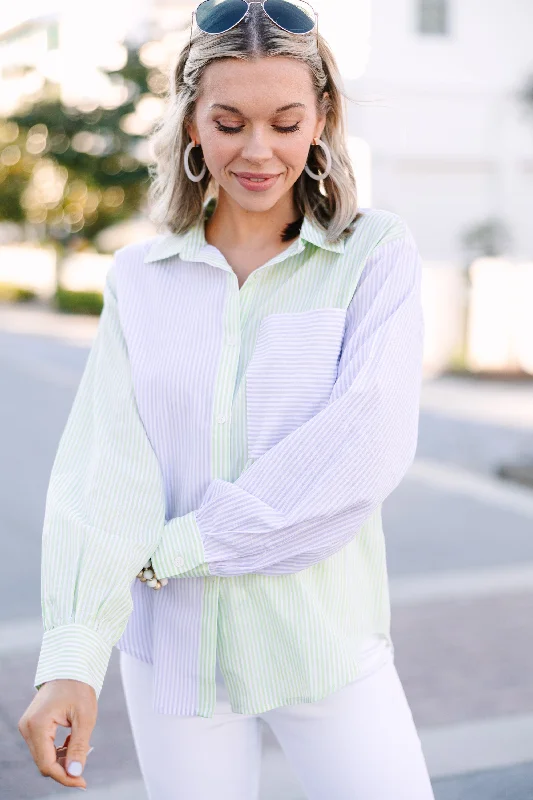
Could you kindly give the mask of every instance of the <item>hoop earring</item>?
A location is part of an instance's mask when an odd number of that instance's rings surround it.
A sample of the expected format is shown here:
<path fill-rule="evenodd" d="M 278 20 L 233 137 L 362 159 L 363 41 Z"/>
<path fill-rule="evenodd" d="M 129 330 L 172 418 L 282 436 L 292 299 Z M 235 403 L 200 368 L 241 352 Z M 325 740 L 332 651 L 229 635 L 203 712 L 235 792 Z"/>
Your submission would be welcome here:
<path fill-rule="evenodd" d="M 194 182 L 198 182 L 202 180 L 206 173 L 206 167 L 205 162 L 201 172 L 196 176 L 191 170 L 189 161 L 189 157 L 192 149 L 197 146 L 193 140 L 187 146 L 184 153 L 184 166 L 186 174 L 189 179 Z"/>
<path fill-rule="evenodd" d="M 306 164 L 305 169 L 306 173 L 313 179 L 317 181 L 325 180 L 330 174 L 332 169 L 332 158 L 330 150 L 326 143 L 318 138 L 314 138 L 313 144 L 322 148 L 326 158 L 326 169 L 324 173 L 320 174 L 312 172 Z"/>

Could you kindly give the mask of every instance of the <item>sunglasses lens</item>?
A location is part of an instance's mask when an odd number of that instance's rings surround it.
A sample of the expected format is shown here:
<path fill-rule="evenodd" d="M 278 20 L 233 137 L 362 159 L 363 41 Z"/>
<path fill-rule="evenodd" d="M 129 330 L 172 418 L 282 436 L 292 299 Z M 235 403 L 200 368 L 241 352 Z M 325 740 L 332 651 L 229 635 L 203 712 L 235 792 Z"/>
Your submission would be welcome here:
<path fill-rule="evenodd" d="M 288 0 L 267 0 L 264 4 L 264 9 L 273 22 L 282 28 L 290 32 L 302 34 L 310 32 L 315 26 L 315 17 L 311 8 L 307 3 L 299 2 L 288 2 Z"/>
<path fill-rule="evenodd" d="M 247 3 L 242 0 L 208 0 L 200 4 L 196 10 L 196 20 L 198 27 L 206 33 L 215 34 L 221 33 L 230 29 L 239 23 L 244 17 L 248 8 Z"/>

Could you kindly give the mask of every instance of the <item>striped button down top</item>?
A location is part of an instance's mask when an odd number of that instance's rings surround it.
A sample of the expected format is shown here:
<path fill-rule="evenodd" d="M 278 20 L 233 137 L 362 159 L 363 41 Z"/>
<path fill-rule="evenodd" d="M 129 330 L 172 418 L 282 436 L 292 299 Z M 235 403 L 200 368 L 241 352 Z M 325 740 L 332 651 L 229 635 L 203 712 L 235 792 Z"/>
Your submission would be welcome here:
<path fill-rule="evenodd" d="M 47 494 L 42 543 L 42 605 L 44 632 L 34 685 L 56 678 L 74 678 L 91 684 L 99 696 L 113 645 L 155 665 L 154 710 L 169 714 L 212 717 L 216 698 L 215 667 L 219 663 L 234 712 L 256 714 L 282 705 L 318 700 L 355 679 L 362 670 L 362 646 L 372 636 L 390 642 L 390 610 L 381 505 L 407 471 L 416 451 L 424 326 L 420 300 L 421 261 L 411 234 L 400 217 L 385 211 L 364 209 L 346 241 L 328 243 L 322 230 L 305 217 L 300 236 L 281 253 L 251 273 L 242 286 L 220 251 L 206 242 L 203 221 L 183 235 L 163 235 L 118 250 L 108 274 L 98 329 L 54 462 Z M 156 591 L 135 578 L 150 556 L 157 576 L 170 578 L 167 585 Z"/>

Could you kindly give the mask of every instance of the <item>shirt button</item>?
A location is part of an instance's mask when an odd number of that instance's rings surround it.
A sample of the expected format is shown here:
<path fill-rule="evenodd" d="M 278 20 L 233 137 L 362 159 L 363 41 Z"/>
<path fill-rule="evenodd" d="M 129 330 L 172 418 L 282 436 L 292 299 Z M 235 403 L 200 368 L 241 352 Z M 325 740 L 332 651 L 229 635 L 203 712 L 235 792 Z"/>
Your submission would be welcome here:
<path fill-rule="evenodd" d="M 179 556 L 178 556 L 174 559 L 174 563 L 176 567 L 180 568 L 184 566 L 185 562 L 183 557 Z"/>
<path fill-rule="evenodd" d="M 226 416 L 222 415 L 221 415 L 217 417 L 217 422 L 221 424 L 225 423 L 226 421 Z"/>

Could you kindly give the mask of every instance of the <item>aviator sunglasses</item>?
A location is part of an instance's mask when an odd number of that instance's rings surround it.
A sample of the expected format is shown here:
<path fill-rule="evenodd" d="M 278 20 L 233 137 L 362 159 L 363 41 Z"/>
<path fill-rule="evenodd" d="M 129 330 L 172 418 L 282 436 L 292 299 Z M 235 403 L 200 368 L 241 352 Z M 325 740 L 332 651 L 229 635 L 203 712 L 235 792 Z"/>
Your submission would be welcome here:
<path fill-rule="evenodd" d="M 203 32 L 210 34 L 218 34 L 228 31 L 240 23 L 248 13 L 250 5 L 261 5 L 263 11 L 272 22 L 285 31 L 296 34 L 306 34 L 316 28 L 318 45 L 318 15 L 306 0 L 204 0 L 192 14 L 191 37 L 189 48 L 192 41 L 192 30 L 195 16 L 197 25 Z"/>

